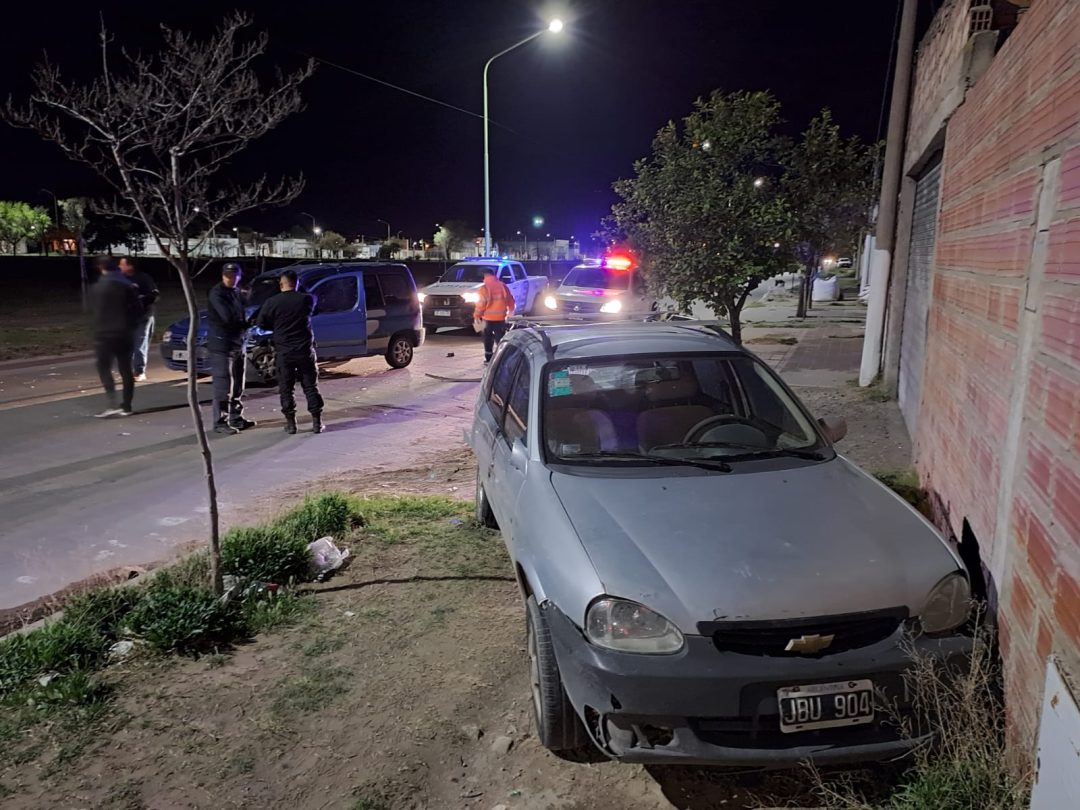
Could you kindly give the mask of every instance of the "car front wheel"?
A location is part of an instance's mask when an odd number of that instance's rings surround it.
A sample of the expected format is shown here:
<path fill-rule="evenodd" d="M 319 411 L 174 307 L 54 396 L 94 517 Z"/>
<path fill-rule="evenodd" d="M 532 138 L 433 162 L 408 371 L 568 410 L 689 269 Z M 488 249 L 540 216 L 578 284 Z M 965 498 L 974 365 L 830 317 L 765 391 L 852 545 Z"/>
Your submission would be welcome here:
<path fill-rule="evenodd" d="M 495 517 L 480 480 L 479 472 L 478 470 L 476 479 L 475 500 L 476 520 L 483 527 L 496 530 L 499 528 L 498 523 Z"/>
<path fill-rule="evenodd" d="M 543 746 L 554 752 L 578 751 L 589 742 L 583 726 L 574 710 L 564 689 L 547 622 L 534 596 L 530 595 L 526 602 L 526 627 L 530 682 L 534 722 L 539 740 Z"/>
<path fill-rule="evenodd" d="M 407 366 L 412 362 L 414 351 L 412 342 L 404 335 L 399 335 L 394 336 L 389 343 L 386 354 L 386 361 L 393 368 L 399 369 Z"/>

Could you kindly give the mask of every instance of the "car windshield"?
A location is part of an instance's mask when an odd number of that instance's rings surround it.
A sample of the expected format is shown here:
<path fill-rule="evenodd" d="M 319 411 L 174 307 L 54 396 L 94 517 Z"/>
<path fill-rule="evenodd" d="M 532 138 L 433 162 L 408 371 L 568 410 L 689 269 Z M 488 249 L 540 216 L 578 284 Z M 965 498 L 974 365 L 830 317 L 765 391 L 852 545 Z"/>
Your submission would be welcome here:
<path fill-rule="evenodd" d="M 484 269 L 489 267 L 498 270 L 498 266 L 494 264 L 471 264 L 460 264 L 450 267 L 441 279 L 441 281 L 448 282 L 465 282 L 482 283 L 484 279 Z"/>
<path fill-rule="evenodd" d="M 563 280 L 563 286 L 598 289 L 624 290 L 628 289 L 630 277 L 629 272 L 613 272 L 600 267 L 576 267 L 569 272 Z"/>
<path fill-rule="evenodd" d="M 548 368 L 543 385 L 543 442 L 551 460 L 582 464 L 621 465 L 638 461 L 642 464 L 701 462 L 716 469 L 738 462 L 781 457 L 823 460 L 833 455 L 809 419 L 770 369 L 754 358 L 738 354 L 697 354 L 649 359 L 629 357 L 554 364 Z"/>

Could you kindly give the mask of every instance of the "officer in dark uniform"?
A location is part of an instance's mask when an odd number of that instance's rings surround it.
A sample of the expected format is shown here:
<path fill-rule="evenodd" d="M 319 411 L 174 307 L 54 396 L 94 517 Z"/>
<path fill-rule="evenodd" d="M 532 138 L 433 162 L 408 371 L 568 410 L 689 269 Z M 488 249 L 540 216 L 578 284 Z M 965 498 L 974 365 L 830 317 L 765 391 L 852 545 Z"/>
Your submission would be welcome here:
<path fill-rule="evenodd" d="M 258 328 L 271 332 L 275 354 L 281 409 L 286 418 L 285 432 L 296 434 L 294 387 L 298 379 L 306 398 L 307 408 L 312 418 L 312 432 L 318 434 L 324 431 L 321 415 L 324 405 L 318 386 L 318 377 L 311 320 L 315 302 L 314 296 L 297 290 L 297 273 L 290 269 L 284 269 L 279 278 L 281 293 L 270 298 L 261 308 L 258 318 Z"/>
<path fill-rule="evenodd" d="M 223 266 L 221 282 L 209 291 L 207 316 L 208 328 L 207 344 L 212 376 L 212 413 L 215 419 L 214 433 L 231 434 L 255 426 L 256 422 L 244 419 L 242 399 L 245 385 L 246 355 L 246 333 L 248 326 L 239 289 L 242 273 L 240 264 L 228 263 Z"/>

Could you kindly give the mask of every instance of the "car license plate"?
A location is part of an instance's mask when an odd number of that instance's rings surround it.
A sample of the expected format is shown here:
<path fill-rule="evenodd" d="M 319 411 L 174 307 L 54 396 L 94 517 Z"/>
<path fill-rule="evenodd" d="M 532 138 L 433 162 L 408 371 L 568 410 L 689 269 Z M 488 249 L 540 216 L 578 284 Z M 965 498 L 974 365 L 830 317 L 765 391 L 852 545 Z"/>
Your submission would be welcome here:
<path fill-rule="evenodd" d="M 444 309 L 438 309 L 433 312 L 436 317 L 451 317 L 451 311 Z"/>
<path fill-rule="evenodd" d="M 185 350 L 172 350 L 172 359 L 175 361 L 188 361 L 188 352 Z"/>
<path fill-rule="evenodd" d="M 870 679 L 778 688 L 777 693 L 780 712 L 780 729 L 784 734 L 808 730 L 859 725 L 873 722 L 874 716 L 873 684 Z"/>

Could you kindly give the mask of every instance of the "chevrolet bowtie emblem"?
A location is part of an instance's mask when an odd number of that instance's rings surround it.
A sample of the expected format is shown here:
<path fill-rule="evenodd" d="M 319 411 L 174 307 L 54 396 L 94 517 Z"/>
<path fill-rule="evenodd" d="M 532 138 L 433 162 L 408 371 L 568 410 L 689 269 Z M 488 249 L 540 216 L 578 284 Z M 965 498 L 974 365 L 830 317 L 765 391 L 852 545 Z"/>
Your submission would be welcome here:
<path fill-rule="evenodd" d="M 834 635 L 826 635 L 812 634 L 790 639 L 785 648 L 785 651 L 806 654 L 811 654 L 819 652 L 830 646 L 834 639 Z"/>

